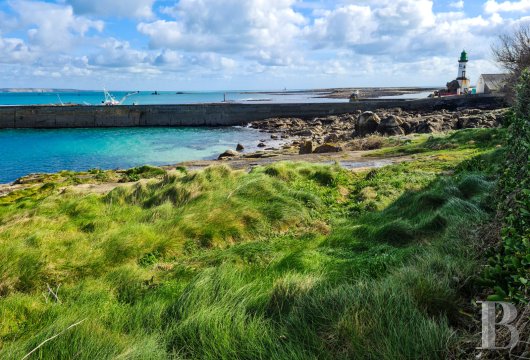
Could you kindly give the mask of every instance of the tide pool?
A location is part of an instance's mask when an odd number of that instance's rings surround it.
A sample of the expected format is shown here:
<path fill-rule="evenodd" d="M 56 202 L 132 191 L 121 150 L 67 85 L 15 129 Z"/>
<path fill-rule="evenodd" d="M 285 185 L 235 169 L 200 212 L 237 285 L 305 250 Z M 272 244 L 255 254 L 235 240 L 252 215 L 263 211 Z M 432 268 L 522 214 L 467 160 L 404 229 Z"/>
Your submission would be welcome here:
<path fill-rule="evenodd" d="M 214 159 L 222 152 L 229 148 L 235 149 L 237 143 L 243 144 L 248 152 L 256 150 L 259 139 L 266 139 L 267 135 L 253 129 L 236 127 L 214 128 L 139 128 L 57 129 L 47 130 L 22 129 L 18 130 L 0 130 L 0 183 L 7 183 L 27 174 L 40 172 L 51 173 L 66 170 L 82 171 L 94 168 L 108 169 L 127 168 L 148 164 L 153 165 L 165 165 L 189 160 Z"/>

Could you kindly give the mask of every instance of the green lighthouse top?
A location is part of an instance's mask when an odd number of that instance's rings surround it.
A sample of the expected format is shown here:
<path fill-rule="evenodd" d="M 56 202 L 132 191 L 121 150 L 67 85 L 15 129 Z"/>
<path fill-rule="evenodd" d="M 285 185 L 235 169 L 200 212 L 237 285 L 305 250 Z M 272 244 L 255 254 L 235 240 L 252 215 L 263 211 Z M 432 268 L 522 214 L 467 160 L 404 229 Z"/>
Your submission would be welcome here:
<path fill-rule="evenodd" d="M 459 62 L 467 62 L 468 60 L 467 52 L 464 49 L 461 54 Z"/>

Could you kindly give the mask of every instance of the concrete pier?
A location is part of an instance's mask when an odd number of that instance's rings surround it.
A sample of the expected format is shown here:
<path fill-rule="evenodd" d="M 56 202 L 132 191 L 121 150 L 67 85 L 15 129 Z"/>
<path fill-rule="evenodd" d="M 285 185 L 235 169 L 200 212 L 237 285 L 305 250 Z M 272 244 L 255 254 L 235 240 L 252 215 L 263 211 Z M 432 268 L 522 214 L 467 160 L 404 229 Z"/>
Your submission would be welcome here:
<path fill-rule="evenodd" d="M 10 106 L 0 107 L 0 129 L 13 128 L 79 128 L 112 127 L 163 126 L 224 126 L 243 125 L 252 121 L 275 117 L 296 117 L 304 119 L 323 116 L 342 114 L 359 110 L 366 111 L 387 108 L 400 108 L 409 111 L 455 110 L 459 108 L 473 108 L 492 109 L 506 106 L 502 97 L 487 95 L 473 95 L 432 99 L 406 100 L 362 100 L 352 103 L 310 103 L 288 104 L 269 103 L 253 104 L 229 103 L 178 105 L 134 105 L 112 106 Z"/>

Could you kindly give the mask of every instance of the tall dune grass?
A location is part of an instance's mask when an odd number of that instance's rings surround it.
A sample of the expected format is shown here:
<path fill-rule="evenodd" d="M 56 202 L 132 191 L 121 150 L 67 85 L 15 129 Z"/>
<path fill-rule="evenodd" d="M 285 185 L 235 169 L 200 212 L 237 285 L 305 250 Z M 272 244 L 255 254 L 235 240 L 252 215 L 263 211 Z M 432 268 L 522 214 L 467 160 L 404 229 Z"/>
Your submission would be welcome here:
<path fill-rule="evenodd" d="M 491 174 L 467 170 L 452 174 L 443 172 L 461 162 L 453 160 L 418 161 L 354 174 L 338 167 L 291 163 L 279 163 L 254 169 L 248 173 L 219 166 L 197 172 L 173 171 L 156 180 L 142 180 L 133 186 L 119 187 L 105 195 L 56 192 L 29 204 L 23 199 L 0 209 L 0 359 L 19 359 L 46 340 L 79 321 L 87 319 L 36 350 L 30 358 L 53 359 L 327 359 L 346 358 L 365 359 L 446 358 L 457 340 L 455 334 L 464 300 L 461 290 L 476 271 L 477 261 L 474 249 L 474 229 L 490 217 Z M 48 288 L 57 293 L 58 302 Z"/>

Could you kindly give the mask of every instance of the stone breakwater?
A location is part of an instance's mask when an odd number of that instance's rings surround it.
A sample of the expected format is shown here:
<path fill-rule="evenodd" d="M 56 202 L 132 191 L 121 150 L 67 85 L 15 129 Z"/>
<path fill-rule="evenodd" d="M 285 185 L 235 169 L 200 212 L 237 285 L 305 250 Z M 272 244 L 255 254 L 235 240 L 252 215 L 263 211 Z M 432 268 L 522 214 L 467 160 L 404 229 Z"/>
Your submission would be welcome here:
<path fill-rule="evenodd" d="M 503 98 L 494 96 L 481 96 L 475 95 L 436 99 L 404 100 L 363 100 L 352 103 L 327 103 L 281 104 L 274 103 L 254 104 L 225 103 L 219 104 L 163 105 L 88 106 L 8 106 L 0 107 L 0 128 L 75 128 L 110 127 L 163 126 L 225 126 L 244 125 L 254 121 L 277 117 L 294 117 L 307 120 L 319 117 L 388 108 L 400 108 L 406 111 L 430 111 L 443 109 L 454 110 L 465 108 L 495 109 L 503 106 Z"/>

